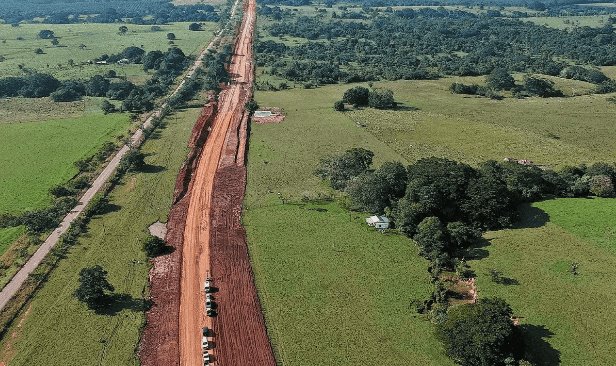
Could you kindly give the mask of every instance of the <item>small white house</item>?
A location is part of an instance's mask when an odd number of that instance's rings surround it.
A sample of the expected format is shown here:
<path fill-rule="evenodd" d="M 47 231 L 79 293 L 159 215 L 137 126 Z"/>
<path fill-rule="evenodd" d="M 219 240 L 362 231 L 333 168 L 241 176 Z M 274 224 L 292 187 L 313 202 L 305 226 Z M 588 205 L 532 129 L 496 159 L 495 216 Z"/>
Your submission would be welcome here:
<path fill-rule="evenodd" d="M 370 226 L 374 227 L 381 230 L 388 229 L 390 225 L 390 221 L 388 217 L 382 216 L 373 215 L 373 216 L 366 218 L 366 223 Z"/>

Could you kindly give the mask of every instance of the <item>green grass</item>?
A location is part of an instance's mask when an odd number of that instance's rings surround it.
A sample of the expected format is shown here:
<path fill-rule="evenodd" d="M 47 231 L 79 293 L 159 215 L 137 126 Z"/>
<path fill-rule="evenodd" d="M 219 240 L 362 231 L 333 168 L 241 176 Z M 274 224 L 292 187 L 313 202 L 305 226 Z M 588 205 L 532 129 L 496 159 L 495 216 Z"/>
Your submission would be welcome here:
<path fill-rule="evenodd" d="M 329 365 L 354 365 L 364 363 L 367 357 L 378 357 L 384 365 L 450 365 L 433 333 L 431 324 L 416 315 L 409 305 L 411 299 L 425 298 L 431 290 L 426 270 L 428 264 L 419 256 L 413 243 L 401 236 L 380 234 L 366 228 L 363 215 L 356 214 L 352 217 L 336 203 L 322 204 L 281 204 L 276 194 L 280 192 L 287 201 L 299 202 L 303 196 L 313 197 L 332 193 L 312 173 L 320 158 L 356 146 L 363 146 L 375 151 L 377 164 L 387 160 L 405 160 L 363 129 L 359 128 L 343 114 L 333 111 L 331 95 L 323 89 L 314 90 L 298 89 L 279 93 L 257 92 L 257 102 L 263 106 L 278 106 L 285 109 L 287 117 L 281 124 L 253 125 L 251 131 L 245 220 L 258 288 L 264 307 L 268 328 L 280 362 L 284 365 L 313 365 L 316 351 L 319 359 Z"/>
<path fill-rule="evenodd" d="M 351 85 L 337 85 L 321 87 L 315 90 L 294 89 L 283 92 L 260 92 L 265 105 L 283 107 L 289 115 L 288 120 L 323 119 L 317 125 L 331 125 L 333 129 L 351 131 L 348 137 L 339 132 L 323 143 L 336 144 L 338 139 L 356 141 L 356 145 L 362 145 L 367 140 L 379 140 L 387 151 L 393 150 L 408 162 L 430 156 L 443 156 L 471 163 L 477 163 L 490 159 L 501 160 L 506 157 L 527 158 L 544 165 L 553 166 L 616 160 L 616 141 L 612 137 L 611 117 L 616 109 L 616 105 L 605 100 L 611 95 L 587 95 L 565 98 L 532 98 L 522 99 L 508 98 L 498 101 L 470 96 L 451 94 L 447 89 L 453 81 L 478 82 L 483 78 L 447 78 L 433 81 L 407 81 L 375 83 L 375 87 L 385 87 L 393 90 L 396 98 L 407 110 L 387 111 L 368 109 L 339 113 L 332 111 L 334 101 L 339 100 L 344 92 Z M 300 159 L 306 158 L 306 164 L 314 164 L 318 158 L 310 156 L 302 146 L 297 146 L 302 153 L 288 152 Z M 560 84 L 581 90 L 588 84 L 569 80 L 559 79 Z M 280 126 L 268 126 L 264 128 L 288 130 L 285 123 Z M 391 155 L 376 154 L 386 160 L 392 160 Z M 321 145 L 309 145 L 310 149 L 322 149 Z M 312 124 L 305 124 L 307 129 L 313 129 Z M 354 139 L 356 135 L 362 136 L 363 140 Z"/>
<path fill-rule="evenodd" d="M 485 237 L 491 244 L 484 248 L 487 258 L 470 262 L 478 277 L 479 297 L 499 296 L 503 298 L 512 305 L 515 315 L 521 317 L 521 323 L 530 330 L 531 337 L 529 343 L 537 358 L 537 364 L 552 364 L 558 356 L 563 365 L 607 365 L 616 363 L 613 346 L 616 342 L 616 325 L 612 311 L 616 306 L 616 295 L 614 291 L 613 274 L 616 266 L 615 243 L 613 232 L 616 209 L 612 199 L 560 199 L 538 203 L 522 211 L 524 219 L 520 226 L 525 228 L 489 232 Z M 499 285 L 491 282 L 488 273 L 490 269 L 497 269 L 507 277 L 519 281 L 518 285 Z M 579 275 L 575 276 L 569 272 L 573 262 L 579 263 Z M 529 220 L 528 217 L 547 216 L 550 220 L 543 225 L 543 220 Z"/>
<path fill-rule="evenodd" d="M 0 257 L 4 253 L 15 240 L 24 233 L 24 227 L 12 227 L 10 228 L 6 228 L 0 229 Z"/>
<path fill-rule="evenodd" d="M 402 308 L 413 298 L 419 298 L 430 290 L 425 281 L 427 264 L 417 255 L 412 241 L 400 236 L 384 236 L 367 230 L 360 214 L 351 216 L 336 203 L 282 205 L 278 193 L 288 202 L 301 202 L 301 198 L 329 195 L 331 191 L 312 173 L 320 158 L 356 146 L 374 150 L 377 165 L 390 159 L 409 163 L 424 156 L 443 156 L 473 164 L 489 159 L 501 160 L 508 156 L 531 159 L 550 166 L 616 159 L 616 147 L 610 122 L 615 106 L 605 101 L 611 95 L 590 95 L 551 99 L 529 98 L 498 101 L 452 94 L 447 90 L 454 78 L 432 81 L 409 81 L 378 83 L 374 86 L 391 88 L 404 108 L 394 111 L 360 110 L 342 113 L 333 111 L 333 104 L 350 85 L 334 85 L 309 90 L 297 88 L 281 92 L 257 92 L 256 97 L 261 107 L 283 107 L 287 118 L 280 124 L 252 125 L 245 218 L 256 280 L 273 343 L 283 365 L 309 365 L 316 349 L 326 364 L 353 365 L 363 361 L 355 355 L 379 353 L 383 364 L 448 364 L 439 343 L 433 337 L 432 326 Z M 509 302 L 531 336 L 530 341 L 538 364 L 549 362 L 557 355 L 564 365 L 602 365 L 616 362 L 610 350 L 616 330 L 610 311 L 616 304 L 611 275 L 616 264 L 614 230 L 616 223 L 613 200 L 570 200 L 562 199 L 535 204 L 548 213 L 550 221 L 530 223 L 537 210 L 523 212 L 527 228 L 490 232 L 485 236 L 492 244 L 481 249 L 489 257 L 471 263 L 478 276 L 480 297 L 501 296 Z M 487 273 L 493 267 L 521 284 L 509 286 L 492 284 Z M 587 87 L 585 83 L 555 79 L 566 92 Z M 567 273 L 571 262 L 579 262 L 582 274 L 576 277 Z M 465 82 L 480 82 L 482 78 L 457 78 Z"/>
<path fill-rule="evenodd" d="M 52 273 L 48 281 L 36 295 L 29 306 L 25 316 L 18 320 L 0 345 L 0 361 L 6 361 L 11 366 L 60 364 L 69 366 L 94 365 L 125 366 L 138 364 L 135 351 L 144 317 L 140 301 L 146 288 L 148 265 L 141 248 L 141 241 L 145 236 L 149 225 L 158 220 L 165 221 L 170 208 L 176 175 L 187 153 L 186 143 L 200 109 L 192 109 L 168 119 L 168 125 L 144 145 L 143 150 L 148 156 L 145 162 L 158 168 L 156 173 L 140 173 L 127 176 L 122 184 L 111 193 L 111 212 L 95 217 L 90 224 L 88 233 L 79 239 L 78 243 Z M 114 315 L 96 315 L 71 296 L 77 285 L 79 269 L 99 263 L 109 272 L 109 280 L 116 288 L 116 293 L 129 295 L 132 299 L 117 307 Z"/>
<path fill-rule="evenodd" d="M 212 35 L 217 26 L 217 23 L 204 23 L 204 31 L 194 32 L 188 30 L 189 23 L 172 23 L 167 25 L 161 25 L 161 31 L 152 31 L 151 26 L 128 24 L 129 32 L 124 35 L 118 34 L 118 27 L 122 24 L 24 24 L 16 28 L 6 24 L 0 24 L 0 54 L 7 59 L 0 64 L 0 77 L 20 74 L 19 65 L 41 72 L 49 73 L 61 79 L 86 78 L 113 69 L 121 76 L 125 76 L 136 82 L 144 82 L 148 77 L 139 65 L 90 65 L 85 63 L 104 54 L 117 53 L 130 46 L 143 47 L 146 51 L 159 50 L 167 50 L 170 46 L 166 37 L 170 31 L 176 35 L 175 44 L 187 54 L 196 54 Z M 38 32 L 44 28 L 54 31 L 60 42 L 60 46 L 52 46 L 49 40 L 37 39 Z M 33 52 L 37 48 L 42 48 L 46 54 L 37 55 Z M 69 58 L 73 60 L 76 65 L 71 67 L 68 63 Z M 83 50 L 78 47 L 82 44 L 87 46 Z"/>
<path fill-rule="evenodd" d="M 129 116 L 124 114 L 103 115 L 99 114 L 87 114 L 78 118 L 17 123 L 0 123 L 0 171 L 4 172 L 0 178 L 0 184 L 3 188 L 0 192 L 0 212 L 10 212 L 14 213 L 43 207 L 50 202 L 49 189 L 55 185 L 64 183 L 78 172 L 73 163 L 78 160 L 90 156 L 106 141 L 112 141 L 129 127 Z"/>

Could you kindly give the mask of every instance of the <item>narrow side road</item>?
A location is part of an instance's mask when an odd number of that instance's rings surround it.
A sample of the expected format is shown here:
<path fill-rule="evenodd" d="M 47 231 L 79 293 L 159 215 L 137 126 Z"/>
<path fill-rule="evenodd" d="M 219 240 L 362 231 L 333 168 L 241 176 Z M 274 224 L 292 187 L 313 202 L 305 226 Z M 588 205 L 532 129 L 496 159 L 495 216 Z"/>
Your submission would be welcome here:
<path fill-rule="evenodd" d="M 19 290 L 23 285 L 29 276 L 40 264 L 58 242 L 60 238 L 69 228 L 72 222 L 80 215 L 90 202 L 116 170 L 121 160 L 131 147 L 138 147 L 144 142 L 144 129 L 150 128 L 154 119 L 160 117 L 162 110 L 167 107 L 167 103 L 165 102 L 149 116 L 139 129 L 132 135 L 129 142 L 120 149 L 94 181 L 92 185 L 81 198 L 79 202 L 63 219 L 60 225 L 48 236 L 44 242 L 7 284 L 0 293 L 0 311 L 2 311 L 9 301 Z M 199 54 L 195 61 L 187 71 L 182 80 L 169 96 L 171 97 L 177 94 L 186 81 L 191 78 L 203 62 L 203 58 L 207 53 L 211 51 L 219 37 L 225 31 L 221 30 L 205 49 Z"/>

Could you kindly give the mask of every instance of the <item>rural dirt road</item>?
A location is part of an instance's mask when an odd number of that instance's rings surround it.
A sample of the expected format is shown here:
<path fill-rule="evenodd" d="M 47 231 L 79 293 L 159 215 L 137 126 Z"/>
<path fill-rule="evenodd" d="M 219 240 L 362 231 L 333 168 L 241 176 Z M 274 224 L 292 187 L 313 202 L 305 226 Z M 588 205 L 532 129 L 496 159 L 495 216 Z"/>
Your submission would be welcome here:
<path fill-rule="evenodd" d="M 113 157 L 108 164 L 93 182 L 91 186 L 80 199 L 78 204 L 64 217 L 60 225 L 48 236 L 44 242 L 0 292 L 0 310 L 1 312 L 13 296 L 17 293 L 28 277 L 40 264 L 58 242 L 60 238 L 68 229 L 73 221 L 82 213 L 96 193 L 98 193 L 107 181 L 116 170 L 121 160 L 131 147 L 138 147 L 143 143 L 144 139 L 143 130 L 150 127 L 154 119 L 160 117 L 162 111 L 168 104 L 165 102 L 149 116 L 139 129 L 132 135 L 129 143 L 123 146 Z M 201 51 L 195 61 L 187 71 L 179 85 L 173 91 L 169 96 L 175 95 L 189 78 L 193 76 L 197 70 L 203 63 L 202 59 L 213 47 L 218 38 L 223 31 L 222 31 L 214 38 L 208 46 Z"/>
<path fill-rule="evenodd" d="M 220 95 L 217 113 L 192 178 L 183 236 L 180 288 L 179 327 L 179 353 L 181 366 L 203 366 L 201 342 L 202 327 L 207 326 L 213 329 L 215 346 L 210 352 L 216 365 L 267 366 L 275 364 L 255 287 L 243 229 L 240 222 L 242 203 L 246 179 L 244 156 L 247 133 L 247 115 L 244 109 L 245 103 L 251 99 L 253 75 L 252 50 L 256 11 L 255 0 L 247 0 L 244 9 L 244 15 L 229 71 L 233 81 Z M 214 295 L 218 313 L 217 317 L 206 317 L 205 310 L 204 280 L 209 276 L 213 277 L 213 284 L 217 289 Z"/>

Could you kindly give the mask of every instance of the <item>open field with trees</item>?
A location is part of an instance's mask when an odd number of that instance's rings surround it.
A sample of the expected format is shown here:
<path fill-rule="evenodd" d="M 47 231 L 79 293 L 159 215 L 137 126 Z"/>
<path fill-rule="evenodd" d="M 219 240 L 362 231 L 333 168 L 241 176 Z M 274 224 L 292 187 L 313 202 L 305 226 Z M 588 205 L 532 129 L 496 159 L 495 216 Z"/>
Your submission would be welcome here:
<path fill-rule="evenodd" d="M 381 354 L 388 364 L 406 364 L 430 358 L 437 364 L 448 364 L 445 351 L 433 335 L 429 321 L 416 314 L 410 302 L 427 289 L 429 277 L 425 260 L 416 255 L 414 243 L 391 234 L 382 235 L 367 228 L 363 220 L 368 214 L 352 213 L 342 208 L 350 204 L 313 175 L 320 159 L 355 146 L 375 151 L 375 168 L 385 161 L 397 160 L 407 164 L 428 156 L 447 157 L 474 165 L 489 159 L 500 161 L 509 155 L 558 169 L 563 165 L 615 160 L 610 134 L 613 105 L 606 100 L 612 95 L 590 95 L 549 99 L 537 98 L 493 100 L 452 94 L 448 89 L 453 80 L 482 83 L 483 78 L 452 78 L 430 81 L 376 82 L 373 87 L 392 89 L 399 107 L 390 111 L 359 107 L 345 112 L 335 112 L 333 106 L 352 85 L 339 85 L 272 92 L 257 92 L 256 99 L 261 107 L 281 107 L 287 117 L 279 124 L 252 125 L 245 220 L 256 276 L 272 340 L 283 365 L 305 365 L 313 340 L 332 340 L 323 358 L 345 364 L 341 358 L 368 350 L 372 343 L 355 342 L 356 337 L 336 338 L 350 324 L 360 324 L 347 331 L 362 332 L 365 328 L 379 340 L 379 347 L 393 350 L 399 347 L 396 339 L 422 331 L 423 344 Z M 531 345 L 526 358 L 540 365 L 562 360 L 563 365 L 612 363 L 610 334 L 612 321 L 599 303 L 594 308 L 602 321 L 579 323 L 586 298 L 601 298 L 597 291 L 607 290 L 611 261 L 615 261 L 610 219 L 594 220 L 598 216 L 610 216 L 610 199 L 557 199 L 532 204 L 548 213 L 535 218 L 538 209 L 522 211 L 523 220 L 511 229 L 488 232 L 474 254 L 483 259 L 468 262 L 478 278 L 479 298 L 498 296 L 510 303 L 514 316 L 519 316 L 524 334 Z M 502 276 L 520 281 L 516 286 L 492 282 L 491 268 L 501 272 Z M 574 95 L 573 89 L 585 84 L 560 78 L 558 87 Z M 392 327 L 373 320 L 376 313 L 393 323 L 408 325 Z M 580 277 L 568 272 L 573 261 L 579 263 Z M 407 294 L 405 312 L 395 306 L 402 306 L 401 293 Z M 384 299 L 389 295 L 397 298 L 365 304 L 370 298 Z M 393 338 L 387 337 L 402 328 L 406 332 Z M 608 264 L 599 264 L 595 258 L 607 258 Z M 417 278 L 406 283 L 398 276 Z M 321 319 L 328 319 L 329 327 L 323 328 Z M 589 340 L 578 345 L 580 335 Z M 604 336 L 589 337 L 595 330 Z M 533 302 L 528 299 L 537 297 L 544 300 Z M 372 282 L 384 285 L 371 287 Z"/>
<path fill-rule="evenodd" d="M 71 365 L 98 364 L 105 365 L 138 365 L 135 351 L 144 317 L 148 264 L 142 248 L 143 240 L 148 237 L 147 226 L 159 220 L 164 222 L 170 206 L 177 172 L 187 153 L 186 143 L 200 110 L 195 108 L 180 112 L 167 118 L 162 129 L 155 132 L 142 149 L 146 156 L 144 169 L 123 177 L 122 183 L 111 192 L 109 204 L 103 207 L 103 212 L 92 219 L 87 231 L 59 264 L 43 287 L 36 295 L 21 318 L 16 321 L 0 345 L 0 360 L 12 365 L 45 365 L 62 355 L 62 364 Z M 99 315 L 74 298 L 73 293 L 77 287 L 80 269 L 99 264 L 109 273 L 108 280 L 115 288 L 115 300 L 111 307 Z"/>
<path fill-rule="evenodd" d="M 616 241 L 613 230 L 615 213 L 613 199 L 563 199 L 544 201 L 522 209 L 523 218 L 517 229 L 487 232 L 485 246 L 478 249 L 485 258 L 470 263 L 477 276 L 480 297 L 498 296 L 510 303 L 514 310 L 514 315 L 520 317 L 522 325 L 532 335 L 528 341 L 537 352 L 536 365 L 582 365 L 603 365 L 615 363 L 614 349 L 616 326 L 611 311 L 616 305 L 616 296 L 613 291 L 613 271 L 616 265 Z M 491 269 L 501 272 L 506 281 L 495 283 L 490 276 Z M 572 273 L 572 264 L 577 264 L 577 276 Z"/>
<path fill-rule="evenodd" d="M 172 46 L 177 46 L 187 55 L 196 55 L 202 46 L 204 37 L 211 37 L 217 23 L 203 23 L 202 31 L 189 31 L 189 21 L 159 25 L 154 31 L 150 25 L 125 24 L 127 31 L 122 35 L 119 30 L 120 24 L 23 24 L 18 27 L 13 27 L 8 24 L 0 24 L 0 54 L 4 59 L 0 64 L 0 77 L 19 75 L 23 73 L 21 68 L 34 70 L 43 73 L 49 73 L 59 79 L 85 79 L 95 75 L 104 74 L 111 70 L 115 70 L 118 76 L 125 76 L 133 82 L 142 83 L 149 77 L 140 64 L 127 64 L 123 65 L 113 64 L 105 65 L 87 64 L 103 55 L 118 53 L 127 47 L 133 46 L 142 48 L 147 51 L 165 51 Z M 52 30 L 59 43 L 53 46 L 51 39 L 42 39 L 37 36 L 41 30 Z M 173 45 L 169 45 L 168 33 L 174 33 Z M 34 54 L 37 47 L 43 50 L 43 54 Z"/>

